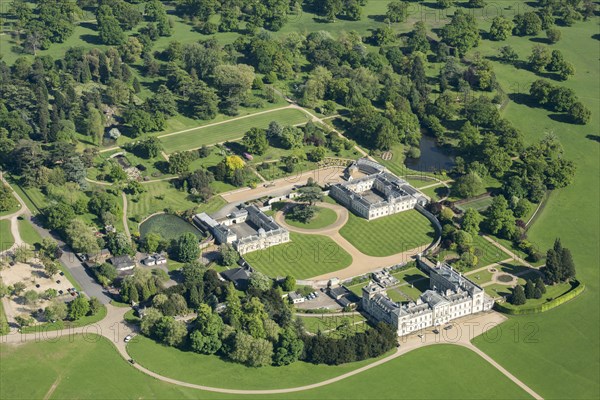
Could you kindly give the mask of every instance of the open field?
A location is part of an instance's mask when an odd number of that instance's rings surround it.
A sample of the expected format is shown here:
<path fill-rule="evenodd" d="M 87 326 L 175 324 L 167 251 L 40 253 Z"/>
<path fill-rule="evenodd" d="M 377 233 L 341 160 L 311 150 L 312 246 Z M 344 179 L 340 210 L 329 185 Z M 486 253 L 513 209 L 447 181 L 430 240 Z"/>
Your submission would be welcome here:
<path fill-rule="evenodd" d="M 341 235 L 363 253 L 372 256 L 388 256 L 428 244 L 434 240 L 434 229 L 428 219 L 415 210 L 409 210 L 370 221 L 350 213 L 348 221 L 340 231 Z"/>
<path fill-rule="evenodd" d="M 295 109 L 284 109 L 254 116 L 234 121 L 208 127 L 195 129 L 188 132 L 160 138 L 164 146 L 165 152 L 170 153 L 183 150 L 189 150 L 193 148 L 198 148 L 202 146 L 241 138 L 251 127 L 267 128 L 269 123 L 274 120 L 287 125 L 293 125 L 307 122 L 308 118 L 303 112 Z"/>
<path fill-rule="evenodd" d="M 87 341 L 77 334 L 71 342 L 64 338 L 55 342 L 30 343 L 19 346 L 0 345 L 0 397 L 7 399 L 20 399 L 43 398 L 54 384 L 53 398 L 68 399 L 173 398 L 231 399 L 235 396 L 188 389 L 158 381 L 139 372 L 123 361 L 107 339 L 92 336 Z M 321 388 L 288 394 L 248 396 L 242 398 L 257 399 L 312 399 L 316 398 L 371 399 L 459 398 L 464 399 L 516 399 L 529 398 L 526 394 L 503 375 L 468 349 L 447 345 L 438 345 L 414 351 L 368 371 Z M 270 373 L 267 368 L 253 369 L 222 362 L 228 368 L 239 366 L 241 373 L 229 375 L 235 379 L 223 379 L 223 374 L 216 374 L 209 368 L 215 364 L 203 364 L 197 361 L 192 364 L 181 363 L 178 356 L 173 364 L 170 357 L 164 358 L 169 352 L 180 353 L 172 348 L 158 348 L 156 354 L 148 354 L 148 348 L 140 348 L 143 354 L 155 361 L 158 368 L 164 368 L 170 364 L 177 368 L 177 378 L 204 379 L 216 379 L 220 387 L 227 382 L 252 385 L 251 377 L 271 385 L 276 382 L 284 386 L 292 386 L 294 380 L 310 378 L 319 381 L 341 373 L 345 366 L 325 367 L 298 363 L 303 374 L 290 374 Z M 430 366 L 435 365 L 439 375 L 437 385 L 431 385 Z M 185 355 L 200 360 L 210 357 L 190 353 Z M 464 374 L 479 377 L 468 382 L 463 379 Z M 206 376 L 193 372 L 199 370 L 208 372 Z M 144 342 L 129 345 L 132 350 Z M 272 377 L 282 378 L 278 382 Z M 396 378 L 403 375 L 402 381 Z"/>
<path fill-rule="evenodd" d="M 475 254 L 478 258 L 478 262 L 475 268 L 479 268 L 485 266 L 505 260 L 511 258 L 510 256 L 488 241 L 480 235 L 474 235 L 473 238 L 473 245 L 475 252 Z"/>
<path fill-rule="evenodd" d="M 306 223 L 294 220 L 288 217 L 285 218 L 285 222 L 290 225 L 296 227 L 306 229 L 320 229 L 329 226 L 337 220 L 337 215 L 335 211 L 329 208 L 317 207 L 315 215 L 311 220 Z"/>
<path fill-rule="evenodd" d="M 562 29 L 562 40 L 549 47 L 561 50 L 565 58 L 575 64 L 576 76 L 559 84 L 574 89 L 581 100 L 592 112 L 591 122 L 585 126 L 562 123 L 560 116 L 530 104 L 527 93 L 529 84 L 537 78 L 532 72 L 495 62 L 494 66 L 498 78 L 514 101 L 509 103 L 503 114 L 524 132 L 527 143 L 541 139 L 546 132 L 552 132 L 560 138 L 567 159 L 575 160 L 577 171 L 572 185 L 552 193 L 544 210 L 528 232 L 529 239 L 544 253 L 557 236 L 561 238 L 563 245 L 571 249 L 577 269 L 577 277 L 586 284 L 586 291 L 576 299 L 543 314 L 512 317 L 500 327 L 505 333 L 496 343 L 475 340 L 477 345 L 542 396 L 557 398 L 596 398 L 600 396 L 600 386 L 597 378 L 600 374 L 600 346 L 597 332 L 600 328 L 598 316 L 600 304 L 598 260 L 600 256 L 598 218 L 590 218 L 598 213 L 597 200 L 600 194 L 599 170 L 600 148 L 597 134 L 600 117 L 600 108 L 598 68 L 598 42 L 590 37 L 598 32 L 597 19 L 578 23 L 571 27 Z M 527 38 L 511 38 L 510 43 L 522 59 L 526 59 L 534 43 Z M 483 56 L 495 54 L 500 43 L 483 42 L 480 50 Z M 515 331 L 521 333 L 515 341 Z"/>
<path fill-rule="evenodd" d="M 422 190 L 422 192 L 426 195 L 430 197 L 433 202 L 436 202 L 445 197 L 448 195 L 448 190 L 445 186 L 440 183 L 440 184 Z"/>
<path fill-rule="evenodd" d="M 472 208 L 478 211 L 483 211 L 489 207 L 492 203 L 493 199 L 492 197 L 483 197 L 485 198 L 475 199 L 459 205 L 458 208 L 464 211 L 465 211 L 469 208 Z"/>
<path fill-rule="evenodd" d="M 291 275 L 298 279 L 304 279 L 342 269 L 350 265 L 352 261 L 352 257 L 332 240 L 326 236 L 316 235 L 307 235 L 290 232 L 290 242 L 246 254 L 244 258 L 256 269 L 272 277 Z"/>
<path fill-rule="evenodd" d="M 152 232 L 160 234 L 163 239 L 170 241 L 175 240 L 185 233 L 190 232 L 200 238 L 202 237 L 202 233 L 194 226 L 185 220 L 173 214 L 160 214 L 149 218 L 140 225 L 140 233 L 142 238 Z"/>
<path fill-rule="evenodd" d="M 42 238 L 40 234 L 34 228 L 29 220 L 25 218 L 21 219 L 18 219 L 18 226 L 19 232 L 23 241 L 33 246 L 37 244 L 41 244 Z"/>
<path fill-rule="evenodd" d="M 15 242 L 11 232 L 11 220 L 0 220 L 0 252 L 5 250 L 11 247 Z"/>

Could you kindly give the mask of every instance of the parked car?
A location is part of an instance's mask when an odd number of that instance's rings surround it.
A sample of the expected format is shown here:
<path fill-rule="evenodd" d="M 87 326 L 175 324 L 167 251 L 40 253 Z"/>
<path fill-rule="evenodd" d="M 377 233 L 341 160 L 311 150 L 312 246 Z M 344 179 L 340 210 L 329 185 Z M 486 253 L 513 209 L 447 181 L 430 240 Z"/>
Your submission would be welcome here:
<path fill-rule="evenodd" d="M 449 325 L 445 327 L 444 326 L 444 330 L 447 330 L 452 329 L 453 326 L 451 325 Z"/>
<path fill-rule="evenodd" d="M 124 342 L 126 343 L 128 342 L 132 339 L 132 335 L 128 335 L 124 338 Z"/>
<path fill-rule="evenodd" d="M 439 334 L 439 330 L 438 329 L 434 329 L 433 332 L 435 334 Z"/>

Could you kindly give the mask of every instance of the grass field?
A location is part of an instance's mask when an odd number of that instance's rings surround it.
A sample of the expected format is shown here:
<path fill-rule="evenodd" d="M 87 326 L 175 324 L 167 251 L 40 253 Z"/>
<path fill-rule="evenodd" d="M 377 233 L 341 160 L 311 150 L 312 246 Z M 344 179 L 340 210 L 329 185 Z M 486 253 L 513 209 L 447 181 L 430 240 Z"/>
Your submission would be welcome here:
<path fill-rule="evenodd" d="M 428 244 L 434 240 L 434 229 L 428 219 L 414 209 L 369 221 L 350 213 L 348 222 L 340 229 L 340 234 L 350 242 L 359 250 L 365 254 L 372 256 L 388 256 Z"/>
<path fill-rule="evenodd" d="M 286 125 L 293 125 L 307 122 L 307 117 L 305 113 L 295 109 L 284 109 L 254 116 L 213 126 L 204 127 L 200 127 L 191 131 L 161 138 L 166 153 L 170 153 L 183 150 L 188 150 L 206 145 L 229 141 L 243 137 L 245 133 L 253 127 L 263 128 L 267 128 L 269 123 L 274 120 Z"/>
<path fill-rule="evenodd" d="M 178 216 L 171 214 L 159 214 L 149 218 L 140 225 L 140 233 L 142 238 L 152 232 L 160 234 L 162 238 L 170 241 L 179 238 L 183 233 L 190 232 L 200 238 L 202 237 L 202 233 L 194 226 Z"/>
<path fill-rule="evenodd" d="M 290 237 L 291 241 L 285 244 L 277 245 L 264 250 L 254 251 L 243 256 L 254 268 L 272 277 L 291 275 L 298 279 L 304 279 L 343 269 L 351 264 L 352 258 L 349 254 L 328 237 L 319 235 L 308 235 L 291 232 Z"/>
<path fill-rule="evenodd" d="M 306 223 L 294 220 L 286 216 L 285 220 L 287 224 L 296 227 L 306 229 L 320 229 L 330 225 L 334 223 L 337 219 L 337 214 L 332 209 L 321 207 L 317 207 L 315 215 L 311 220 Z"/>
<path fill-rule="evenodd" d="M 23 241 L 33 246 L 37 244 L 41 244 L 42 238 L 40 234 L 34 228 L 29 220 L 25 218 L 18 220 L 18 226 L 19 232 Z"/>
<path fill-rule="evenodd" d="M 448 190 L 445 186 L 440 183 L 441 184 L 424 189 L 421 190 L 424 194 L 430 197 L 432 201 L 436 202 L 445 197 L 448 195 Z"/>
<path fill-rule="evenodd" d="M 485 266 L 505 260 L 511 258 L 510 256 L 488 241 L 480 235 L 474 235 L 473 238 L 473 245 L 475 252 L 475 254 L 478 258 L 478 262 L 475 268 L 479 268 Z"/>
<path fill-rule="evenodd" d="M 15 242 L 11 232 L 11 220 L 0 220 L 0 251 L 3 251 L 11 247 Z"/>
<path fill-rule="evenodd" d="M 302 321 L 307 331 L 313 333 L 320 331 L 324 333 L 327 331 L 333 331 L 345 323 L 346 319 L 352 326 L 353 332 L 361 332 L 365 330 L 367 325 L 365 322 L 367 320 L 361 315 L 357 313 L 353 314 L 350 314 L 346 316 L 329 316 L 325 313 L 320 317 L 299 317 Z M 328 332 L 332 334 L 336 332 Z"/>
<path fill-rule="evenodd" d="M 338 375 L 368 364 L 373 361 L 364 361 L 337 366 L 315 365 L 308 363 L 298 362 L 282 367 L 272 367 L 250 368 L 237 363 L 230 362 L 213 355 L 202 355 L 192 352 L 187 352 L 161 345 L 148 338 L 139 335 L 128 344 L 128 352 L 138 363 L 151 370 L 170 377 L 202 385 L 241 389 L 269 389 L 299 386 L 321 381 Z M 223 379 L 224 375 L 235 377 L 235 379 Z"/>
<path fill-rule="evenodd" d="M 68 399 L 116 399 L 129 398 L 196 399 L 233 399 L 241 396 L 200 391 L 168 384 L 149 377 L 136 370 L 122 359 L 107 339 L 92 336 L 86 341 L 78 334 L 71 342 L 66 338 L 53 342 L 29 343 L 18 346 L 0 345 L 0 397 L 4 399 L 19 399 L 44 398 L 52 386 L 55 386 L 51 398 Z M 448 345 L 438 345 L 414 351 L 392 361 L 336 383 L 319 388 L 289 394 L 245 396 L 250 399 L 310 399 L 321 398 L 344 399 L 413 399 L 417 398 L 512 399 L 528 398 L 527 394 L 489 364 L 467 349 Z M 226 375 L 235 379 L 223 379 L 223 373 L 217 374 L 211 369 L 215 364 L 198 362 L 182 363 L 180 357 L 166 357 L 165 349 L 177 353 L 173 348 L 159 348 L 156 354 L 148 354 L 148 347 L 140 348 L 143 356 L 147 356 L 156 362 L 158 368 L 174 368 L 178 379 L 188 378 L 198 381 L 202 379 L 216 380 L 219 386 L 238 384 L 256 385 L 254 380 L 272 385 L 291 386 L 298 380 L 306 382 L 310 377 L 317 381 L 343 373 L 345 366 L 327 367 L 299 363 L 292 365 L 299 373 L 287 369 L 288 373 L 269 373 L 267 368 L 252 369 L 222 362 L 228 369 L 238 366 L 240 373 Z M 430 367 L 435 364 L 438 374 L 436 386 L 431 384 Z M 185 356 L 202 360 L 208 357 L 189 353 Z M 479 379 L 464 380 L 465 375 L 475 376 Z M 195 371 L 206 371 L 206 376 Z"/>
<path fill-rule="evenodd" d="M 585 126 L 562 123 L 559 115 L 529 104 L 528 87 L 537 77 L 529 71 L 494 62 L 496 75 L 514 101 L 509 103 L 503 114 L 525 133 L 527 143 L 539 140 L 547 132 L 554 132 L 562 142 L 566 158 L 576 161 L 577 172 L 571 185 L 552 194 L 544 210 L 528 232 L 529 240 L 543 252 L 551 246 L 556 237 L 560 237 L 564 246 L 571 248 L 577 268 L 577 277 L 586 284 L 586 291 L 574 300 L 543 314 L 512 317 L 500 327 L 505 333 L 494 343 L 475 340 L 477 345 L 542 396 L 556 398 L 600 398 L 600 340 L 597 333 L 600 328 L 600 321 L 597 317 L 600 311 L 599 283 L 600 235 L 597 218 L 590 218 L 599 214 L 597 200 L 600 195 L 600 147 L 597 137 L 600 113 L 598 62 L 598 41 L 591 37 L 598 32 L 597 18 L 561 30 L 563 39 L 550 47 L 561 50 L 565 58 L 575 64 L 576 74 L 573 78 L 558 84 L 574 89 L 580 99 L 592 112 L 591 122 Z M 522 59 L 526 59 L 534 43 L 527 38 L 511 38 L 510 43 Z M 501 44 L 485 43 L 479 50 L 483 56 L 494 54 Z M 514 331 L 521 334 L 515 339 Z"/>
<path fill-rule="evenodd" d="M 0 335 L 4 335 L 8 333 L 9 332 L 9 328 L 7 319 L 6 315 L 4 311 L 3 305 L 0 301 Z"/>

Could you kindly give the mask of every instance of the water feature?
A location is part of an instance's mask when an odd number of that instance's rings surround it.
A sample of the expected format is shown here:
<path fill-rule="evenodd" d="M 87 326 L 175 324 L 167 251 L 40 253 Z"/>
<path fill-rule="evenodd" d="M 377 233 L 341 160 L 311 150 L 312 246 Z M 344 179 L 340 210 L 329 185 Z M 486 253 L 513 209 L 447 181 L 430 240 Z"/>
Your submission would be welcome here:
<path fill-rule="evenodd" d="M 420 158 L 416 159 L 410 158 L 406 158 L 405 165 L 409 168 L 413 170 L 425 172 L 432 172 L 442 170 L 449 170 L 455 165 L 453 157 L 446 151 L 437 145 L 435 138 L 429 136 L 423 135 L 421 139 L 419 148 L 420 150 Z"/>

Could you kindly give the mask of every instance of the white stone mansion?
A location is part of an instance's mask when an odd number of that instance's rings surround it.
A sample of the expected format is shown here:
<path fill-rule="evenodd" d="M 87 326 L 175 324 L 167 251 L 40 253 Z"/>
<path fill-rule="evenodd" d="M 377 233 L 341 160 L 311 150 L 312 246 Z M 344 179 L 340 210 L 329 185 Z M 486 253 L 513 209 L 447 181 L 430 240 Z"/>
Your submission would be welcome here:
<path fill-rule="evenodd" d="M 193 220 L 197 225 L 210 230 L 218 243 L 230 243 L 242 255 L 250 252 L 267 248 L 279 244 L 285 243 L 290 241 L 289 232 L 274 221 L 272 217 L 268 216 L 255 205 L 240 205 L 237 209 L 230 214 L 225 218 L 217 221 L 205 213 L 201 213 L 194 216 Z"/>
<path fill-rule="evenodd" d="M 368 220 L 374 219 L 412 209 L 418 204 L 423 206 L 428 202 L 427 198 L 405 181 L 386 171 L 384 167 L 377 163 L 364 158 L 356 161 L 347 169 L 346 176 L 349 181 L 331 186 L 329 195 L 356 214 Z M 357 171 L 361 172 L 364 176 L 355 179 L 351 176 Z"/>
<path fill-rule="evenodd" d="M 467 315 L 492 309 L 493 300 L 487 296 L 482 288 L 468 279 L 444 262 L 439 264 L 429 269 L 430 275 L 430 290 L 425 291 L 416 302 L 411 302 L 402 305 L 391 300 L 387 295 L 385 287 L 379 283 L 371 282 L 362 289 L 362 308 L 376 320 L 385 322 L 393 326 L 397 331 L 399 337 L 429 327 L 442 325 L 454 319 Z"/>

